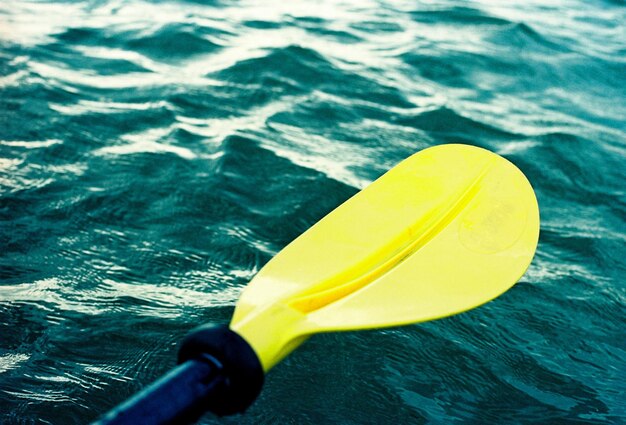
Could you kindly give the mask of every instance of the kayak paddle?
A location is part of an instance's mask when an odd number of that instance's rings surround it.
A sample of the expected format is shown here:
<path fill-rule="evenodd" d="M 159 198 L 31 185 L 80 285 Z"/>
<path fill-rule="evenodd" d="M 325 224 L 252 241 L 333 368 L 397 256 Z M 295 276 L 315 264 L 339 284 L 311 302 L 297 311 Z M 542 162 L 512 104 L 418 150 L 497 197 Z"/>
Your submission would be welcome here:
<path fill-rule="evenodd" d="M 428 148 L 403 161 L 329 214 L 292 242 L 264 266 L 244 290 L 237 304 L 230 326 L 204 325 L 183 339 L 179 353 L 179 366 L 152 385 L 106 415 L 97 424 L 140 424 L 190 423 L 207 411 L 222 415 L 243 412 L 254 400 L 260 391 L 265 373 L 314 333 L 376 328 L 423 322 L 456 314 L 478 306 L 498 296 L 509 288 L 524 274 L 534 255 L 539 235 L 539 210 L 533 190 L 521 171 L 502 157 L 481 148 L 452 144 Z"/>

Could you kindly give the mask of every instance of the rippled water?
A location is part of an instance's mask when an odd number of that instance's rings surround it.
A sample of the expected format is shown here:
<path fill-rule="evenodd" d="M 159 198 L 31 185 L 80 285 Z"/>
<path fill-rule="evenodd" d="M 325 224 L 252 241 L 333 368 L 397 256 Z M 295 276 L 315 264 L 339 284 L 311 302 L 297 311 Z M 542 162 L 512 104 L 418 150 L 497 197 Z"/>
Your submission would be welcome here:
<path fill-rule="evenodd" d="M 245 415 L 221 420 L 206 416 L 203 423 L 626 423 L 626 323 L 625 248 L 626 195 L 626 6 L 623 1 L 493 2 L 322 1 L 312 2 L 86 0 L 82 1 L 3 1 L 0 5 L 0 423 L 87 423 L 173 365 L 177 341 L 191 328 L 206 321 L 227 322 L 242 286 L 279 250 L 318 219 L 402 159 L 424 147 L 457 141 L 486 147 L 507 157 L 525 172 L 536 189 L 543 217 L 539 251 L 525 278 L 507 294 L 479 309 L 441 321 L 392 330 L 316 336 L 271 372 L 261 397 Z"/>

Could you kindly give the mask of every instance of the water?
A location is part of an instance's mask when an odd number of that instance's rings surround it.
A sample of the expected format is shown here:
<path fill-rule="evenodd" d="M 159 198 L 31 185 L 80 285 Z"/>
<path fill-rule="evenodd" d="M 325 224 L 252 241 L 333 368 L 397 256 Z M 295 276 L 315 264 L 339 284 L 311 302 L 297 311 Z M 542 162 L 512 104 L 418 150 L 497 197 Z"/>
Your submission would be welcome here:
<path fill-rule="evenodd" d="M 86 0 L 57 2 L 3 1 L 0 5 L 0 418 L 2 424 L 67 424 L 88 422 L 168 369 L 174 361 L 177 341 L 191 328 L 207 321 L 227 322 L 241 288 L 274 254 L 329 211 L 405 157 L 428 146 L 453 142 L 474 144 L 501 153 L 520 167 L 534 185 L 541 208 L 542 226 L 538 253 L 526 276 L 507 294 L 479 309 L 451 318 L 403 329 L 317 336 L 270 372 L 262 396 L 245 415 L 221 420 L 207 416 L 202 422 L 234 424 L 307 423 L 626 423 L 625 159 L 626 155 L 626 12 L 624 1 L 480 2 L 323 1 L 311 2 Z"/>

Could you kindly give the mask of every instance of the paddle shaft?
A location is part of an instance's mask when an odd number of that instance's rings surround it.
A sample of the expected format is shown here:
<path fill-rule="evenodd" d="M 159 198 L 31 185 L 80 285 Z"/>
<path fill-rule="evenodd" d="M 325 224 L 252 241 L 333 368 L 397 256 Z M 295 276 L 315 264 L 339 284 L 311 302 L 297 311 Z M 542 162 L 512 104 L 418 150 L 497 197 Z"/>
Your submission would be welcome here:
<path fill-rule="evenodd" d="M 190 360 L 178 366 L 149 386 L 107 414 L 92 425 L 128 425 L 140 423 L 146 425 L 177 424 L 189 424 L 197 420 L 207 409 L 212 399 L 216 399 L 224 385 L 223 367 L 214 357 L 208 356 L 203 360 Z"/>
<path fill-rule="evenodd" d="M 178 357 L 179 365 L 154 383 L 114 409 L 92 425 L 122 425 L 139 424 L 146 425 L 187 424 L 195 422 L 202 414 L 208 411 L 220 416 L 243 412 L 256 398 L 260 391 L 264 378 L 264 372 L 255 351 L 242 337 L 225 325 L 208 324 L 197 328 L 185 337 L 180 346 Z"/>

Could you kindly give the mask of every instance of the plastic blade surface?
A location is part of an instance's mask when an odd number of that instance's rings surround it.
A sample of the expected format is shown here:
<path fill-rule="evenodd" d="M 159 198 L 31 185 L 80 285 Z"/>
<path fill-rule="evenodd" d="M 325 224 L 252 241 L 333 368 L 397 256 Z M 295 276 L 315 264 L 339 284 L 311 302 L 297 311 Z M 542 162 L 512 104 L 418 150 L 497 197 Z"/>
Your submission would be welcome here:
<path fill-rule="evenodd" d="M 252 344 L 267 370 L 312 333 L 393 326 L 426 321 L 462 312 L 487 302 L 510 288 L 525 272 L 535 252 L 539 231 L 539 210 L 533 190 L 520 170 L 502 157 L 483 149 L 465 145 L 442 145 L 421 151 L 405 160 L 329 214 L 286 247 L 259 272 L 244 291 L 237 305 L 231 326 Z"/>

